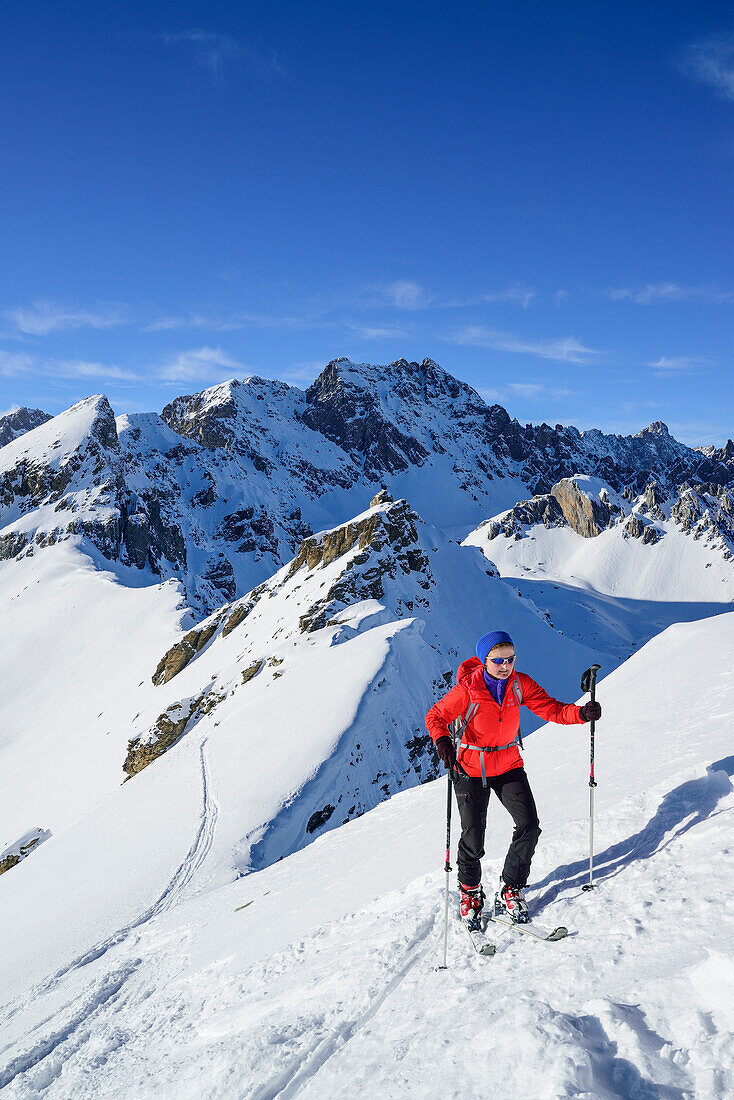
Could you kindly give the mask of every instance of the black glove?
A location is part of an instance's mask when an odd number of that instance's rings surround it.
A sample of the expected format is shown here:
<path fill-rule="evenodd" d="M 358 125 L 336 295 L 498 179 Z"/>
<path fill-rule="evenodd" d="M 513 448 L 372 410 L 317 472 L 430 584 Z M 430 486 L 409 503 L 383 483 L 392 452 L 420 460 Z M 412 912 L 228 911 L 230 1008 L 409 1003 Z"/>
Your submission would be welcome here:
<path fill-rule="evenodd" d="M 442 763 L 447 770 L 453 770 L 456 765 L 456 751 L 452 739 L 447 734 L 438 739 L 435 745 L 436 751 Z"/>
<path fill-rule="evenodd" d="M 580 717 L 584 722 L 597 721 L 601 716 L 602 712 L 601 705 L 596 701 L 589 701 L 580 708 Z"/>

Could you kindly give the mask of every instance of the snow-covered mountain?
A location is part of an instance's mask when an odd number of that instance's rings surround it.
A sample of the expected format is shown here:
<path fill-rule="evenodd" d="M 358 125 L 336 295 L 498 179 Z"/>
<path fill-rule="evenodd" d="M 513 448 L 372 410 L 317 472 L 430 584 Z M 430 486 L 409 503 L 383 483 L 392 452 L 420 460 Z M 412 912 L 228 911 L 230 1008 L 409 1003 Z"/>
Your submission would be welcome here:
<path fill-rule="evenodd" d="M 131 589 L 110 574 L 86 568 L 78 549 L 63 541 L 44 554 L 5 564 L 0 574 L 1 603 L 8 607 L 6 668 L 15 687 L 0 701 L 6 743 L 0 745 L 0 769 L 18 780 L 0 806 L 0 854 L 33 829 L 50 829 L 55 837 L 111 795 L 123 781 L 138 784 L 143 771 L 160 769 L 190 741 L 206 741 L 233 782 L 234 834 L 227 836 L 230 876 L 279 859 L 403 789 L 435 777 L 437 766 L 422 719 L 429 705 L 452 683 L 454 669 L 486 627 L 488 613 L 522 638 L 522 654 L 560 697 L 574 695 L 579 670 L 597 660 L 609 667 L 628 653 L 614 628 L 595 646 L 557 635 L 544 614 L 517 595 L 477 549 L 460 546 L 421 520 L 405 501 L 391 501 L 383 491 L 368 510 L 342 525 L 305 539 L 293 560 L 256 588 L 185 632 L 175 583 Z M 526 733 L 539 724 L 528 715 Z"/>
<path fill-rule="evenodd" d="M 348 521 L 382 486 L 408 501 L 429 524 L 466 534 L 489 517 L 506 512 L 534 494 L 551 495 L 554 486 L 577 475 L 594 476 L 630 501 L 652 494 L 694 538 L 705 525 L 724 554 L 732 541 L 730 484 L 734 475 L 734 448 L 694 450 L 672 439 L 660 421 L 631 438 L 569 428 L 517 424 L 500 405 L 488 406 L 474 390 L 450 376 L 431 360 L 374 366 L 335 359 L 307 391 L 254 377 L 241 382 L 232 380 L 195 395 L 178 398 L 158 413 L 115 416 L 105 397 L 92 397 L 0 448 L 0 556 L 16 558 L 68 537 L 79 537 L 110 561 L 138 568 L 151 579 L 173 577 L 183 583 L 187 602 L 199 615 L 241 596 L 289 560 L 308 533 Z M 626 529 L 636 537 L 653 537 L 638 508 Z"/>
<path fill-rule="evenodd" d="M 549 493 L 537 496 L 487 520 L 467 536 L 465 543 L 482 547 L 504 576 L 560 581 L 610 596 L 641 600 L 692 602 L 728 602 L 734 600 L 734 571 L 731 560 L 734 549 L 734 488 L 684 484 L 668 497 L 655 482 L 638 495 L 628 489 L 622 494 L 597 478 L 577 476 L 559 481 Z"/>
<path fill-rule="evenodd" d="M 627 439 L 557 426 L 522 426 L 429 360 L 378 367 L 336 359 L 307 391 L 258 378 L 226 382 L 149 414 L 116 416 L 104 396 L 91 397 L 58 416 L 19 417 L 0 453 L 0 650 L 5 685 L 0 697 L 0 1031 L 0 1091 L 12 1097 L 339 1096 L 347 1087 L 411 1097 L 465 1095 L 470 1084 L 450 1045 L 426 1046 L 452 1019 L 467 1044 L 466 1004 L 478 1005 L 493 1074 L 516 1092 L 518 1035 L 533 1096 L 727 1096 L 734 1078 L 724 985 L 727 954 L 713 934 L 731 874 L 709 847 L 723 842 L 733 771 L 725 748 L 730 702 L 734 446 L 693 450 L 673 440 L 660 422 Z M 446 791 L 422 718 L 482 633 L 495 626 L 511 631 L 524 669 L 565 702 L 578 697 L 580 672 L 601 663 L 604 714 L 597 741 L 600 893 L 584 896 L 588 744 L 586 728 L 544 728 L 526 711 L 527 756 L 545 830 L 532 899 L 578 932 L 561 945 L 517 944 L 506 936 L 492 965 L 467 954 L 462 930 L 451 924 L 452 974 L 437 978 Z M 487 858 L 494 867 L 506 842 L 506 822 L 491 820 Z M 665 890 L 686 875 L 694 919 L 679 896 L 666 913 Z M 710 872 L 727 885 L 706 892 Z"/>
<path fill-rule="evenodd" d="M 50 419 L 50 415 L 38 409 L 31 409 L 27 407 L 20 407 L 0 415 L 0 448 L 15 439 Z"/>

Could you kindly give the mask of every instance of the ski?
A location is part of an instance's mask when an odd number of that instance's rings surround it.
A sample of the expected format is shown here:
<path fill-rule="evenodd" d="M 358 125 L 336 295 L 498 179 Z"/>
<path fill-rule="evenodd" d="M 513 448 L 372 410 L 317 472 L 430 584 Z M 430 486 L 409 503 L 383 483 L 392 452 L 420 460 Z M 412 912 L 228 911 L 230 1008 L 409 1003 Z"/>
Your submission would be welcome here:
<path fill-rule="evenodd" d="M 492 942 L 488 940 L 484 932 L 479 929 L 472 929 L 462 918 L 461 922 L 470 938 L 473 946 L 476 953 L 483 956 L 490 956 L 494 955 L 496 951 L 496 947 Z"/>
<path fill-rule="evenodd" d="M 551 942 L 565 938 L 568 934 L 568 929 L 562 925 L 554 928 L 549 928 L 532 921 L 521 923 L 515 922 L 509 915 L 487 915 L 487 920 L 514 930 L 542 941 Z"/>

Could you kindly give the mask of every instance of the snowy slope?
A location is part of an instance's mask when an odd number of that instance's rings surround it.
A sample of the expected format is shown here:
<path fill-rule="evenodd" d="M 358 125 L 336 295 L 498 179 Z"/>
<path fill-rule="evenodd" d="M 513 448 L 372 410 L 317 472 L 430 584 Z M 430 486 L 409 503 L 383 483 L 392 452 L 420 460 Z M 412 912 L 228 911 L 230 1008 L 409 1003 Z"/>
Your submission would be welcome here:
<path fill-rule="evenodd" d="M 601 519 L 602 528 L 592 536 L 582 534 L 559 515 L 535 515 L 549 498 L 537 498 L 485 521 L 463 541 L 468 545 L 479 546 L 499 569 L 502 576 L 520 579 L 553 581 L 628 600 L 725 603 L 734 601 L 734 571 L 731 566 L 731 544 L 718 527 L 683 523 L 673 497 L 658 503 L 654 494 L 629 495 L 627 500 L 598 478 L 577 475 L 567 483 L 578 486 L 584 497 L 598 506 L 601 500 L 608 514 Z M 691 490 L 683 492 L 683 499 L 691 495 Z"/>
<path fill-rule="evenodd" d="M 477 959 L 454 917 L 449 936 L 450 970 L 436 972 L 442 953 L 445 780 L 408 791 L 283 861 L 219 889 L 195 891 L 202 844 L 220 828 L 218 777 L 201 790 L 177 872 L 162 884 L 156 904 L 120 906 L 117 923 L 94 951 L 84 905 L 55 914 L 42 911 L 41 863 L 52 843 L 0 881 L 0 903 L 5 919 L 2 985 L 12 999 L 3 1009 L 0 1083 L 8 1097 L 332 1097 L 367 1093 L 392 1097 L 460 1097 L 485 1089 L 540 1098 L 725 1098 L 734 1091 L 732 871 L 730 837 L 734 801 L 730 731 L 734 702 L 730 673 L 734 614 L 667 629 L 599 685 L 605 715 L 597 728 L 597 892 L 581 893 L 587 872 L 588 728 L 546 727 L 531 738 L 525 755 L 544 829 L 529 900 L 543 920 L 568 924 L 574 934 L 548 946 L 502 933 L 494 960 Z M 120 837 L 144 810 L 146 785 L 165 779 L 148 805 L 151 837 L 166 823 L 162 802 L 177 788 L 172 769 L 149 770 L 123 789 L 129 812 L 96 813 L 97 848 L 89 850 L 90 830 L 81 824 L 65 834 L 68 855 L 56 869 L 57 895 L 68 894 L 68 859 L 94 869 L 100 890 L 118 873 Z M 79 961 L 60 967 L 42 940 L 65 919 L 77 923 Z M 485 879 L 492 882 L 509 836 L 508 819 L 495 805 L 490 815 Z M 695 672 L 696 693 L 681 668 Z"/>
<path fill-rule="evenodd" d="M 0 851 L 34 828 L 50 829 L 54 838 L 0 880 L 34 883 L 42 893 L 50 889 L 61 865 L 85 898 L 85 926 L 98 937 L 108 934 L 121 909 L 150 907 L 179 863 L 206 788 L 218 788 L 217 829 L 202 840 L 199 882 L 224 881 L 280 859 L 405 788 L 436 775 L 422 717 L 487 626 L 500 623 L 519 636 L 523 658 L 552 692 L 565 699 L 574 695 L 579 670 L 605 654 L 560 637 L 489 570 L 481 553 L 453 543 L 423 523 L 404 502 L 385 501 L 346 524 L 305 542 L 302 554 L 252 594 L 224 608 L 184 636 L 176 629 L 164 645 L 160 639 L 180 616 L 173 585 L 127 591 L 108 574 L 84 571 L 81 558 L 71 581 L 67 546 L 5 570 L 6 584 L 26 572 L 26 587 L 8 599 L 7 636 L 15 641 L 17 686 L 4 699 L 9 732 L 14 715 L 25 714 L 25 724 L 0 747 L 0 773 L 16 778 L 2 801 Z M 104 861 L 121 860 L 118 872 L 87 894 L 89 867 L 76 859 L 77 844 L 95 851 L 108 844 L 93 812 L 98 806 L 105 821 L 125 821 Z M 73 955 L 79 945 L 73 913 L 79 900 L 74 890 L 57 901 L 59 916 L 72 906 L 52 937 L 42 937 L 50 956 Z M 177 721 L 188 718 L 173 746 L 142 770 L 127 762 L 160 739 L 161 717 Z M 40 659 L 52 669 L 40 683 L 25 659 L 44 630 Z M 190 638 L 207 638 L 175 675 L 152 678 L 161 666 L 171 672 Z M 38 571 L 55 562 L 58 575 Z M 539 723 L 528 715 L 526 733 Z"/>
<path fill-rule="evenodd" d="M 22 833 L 35 827 L 50 828 L 55 835 L 65 829 L 119 786 L 121 744 L 135 714 L 135 701 L 141 680 L 149 681 L 151 665 L 177 632 L 183 615 L 180 590 L 174 581 L 147 587 L 132 587 L 141 576 L 130 569 L 123 585 L 112 573 L 95 569 L 91 559 L 69 540 L 20 561 L 0 562 L 0 663 L 3 669 L 3 690 L 0 696 L 0 852 Z"/>

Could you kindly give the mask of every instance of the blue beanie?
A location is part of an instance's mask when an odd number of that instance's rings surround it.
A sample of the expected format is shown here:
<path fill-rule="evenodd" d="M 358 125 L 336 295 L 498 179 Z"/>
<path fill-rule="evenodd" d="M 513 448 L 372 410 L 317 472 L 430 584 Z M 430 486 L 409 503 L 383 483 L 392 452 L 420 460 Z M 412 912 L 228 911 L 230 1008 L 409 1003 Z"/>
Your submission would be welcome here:
<path fill-rule="evenodd" d="M 478 641 L 476 645 L 476 655 L 485 666 L 488 654 L 494 647 L 501 644 L 515 646 L 512 638 L 504 631 L 499 630 L 484 634 Z"/>

